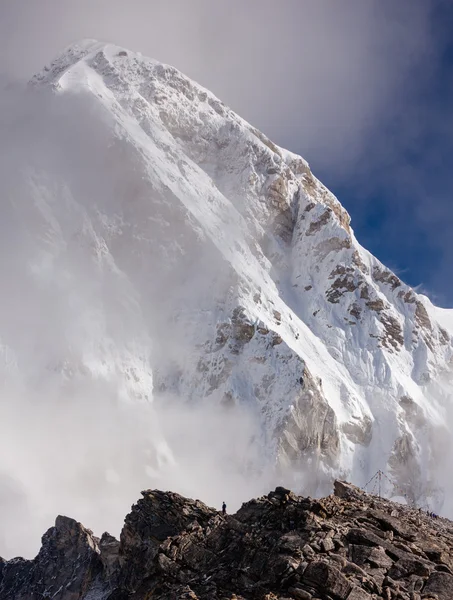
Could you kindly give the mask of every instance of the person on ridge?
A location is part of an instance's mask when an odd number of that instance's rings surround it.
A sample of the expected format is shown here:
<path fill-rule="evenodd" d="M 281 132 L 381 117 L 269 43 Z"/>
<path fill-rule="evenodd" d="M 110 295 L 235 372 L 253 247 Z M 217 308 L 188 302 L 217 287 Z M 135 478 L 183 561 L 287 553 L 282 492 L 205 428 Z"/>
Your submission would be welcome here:
<path fill-rule="evenodd" d="M 225 515 L 226 513 L 226 506 L 225 502 L 223 502 L 222 507 L 222 514 Z"/>

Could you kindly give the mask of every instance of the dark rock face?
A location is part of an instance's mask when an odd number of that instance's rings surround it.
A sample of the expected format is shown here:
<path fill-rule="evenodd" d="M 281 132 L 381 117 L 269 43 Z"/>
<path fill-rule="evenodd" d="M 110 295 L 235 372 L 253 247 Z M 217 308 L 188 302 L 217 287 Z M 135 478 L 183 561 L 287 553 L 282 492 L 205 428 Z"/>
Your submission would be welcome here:
<path fill-rule="evenodd" d="M 432 518 L 416 509 L 395 504 L 367 494 L 345 482 L 335 482 L 335 494 L 321 500 L 299 497 L 281 486 L 264 497 L 245 503 L 235 515 L 224 516 L 200 502 L 186 499 L 176 494 L 157 491 L 145 491 L 126 519 L 119 542 L 107 533 L 100 540 L 80 524 L 65 517 L 58 517 L 55 525 L 43 537 L 42 549 L 33 561 L 17 558 L 6 562 L 0 558 L 0 600 L 36 600 L 44 598 L 65 600 L 377 600 L 451 600 L 453 596 L 453 524 L 446 519 Z"/>
<path fill-rule="evenodd" d="M 29 600 L 48 597 L 57 600 L 75 600 L 85 597 L 97 575 L 101 570 L 97 540 L 93 536 L 91 531 L 86 529 L 79 523 L 66 517 L 58 516 L 55 525 L 42 537 L 42 548 L 34 561 L 27 561 L 21 558 L 14 559 L 5 563 L 0 571 L 0 600 Z"/>

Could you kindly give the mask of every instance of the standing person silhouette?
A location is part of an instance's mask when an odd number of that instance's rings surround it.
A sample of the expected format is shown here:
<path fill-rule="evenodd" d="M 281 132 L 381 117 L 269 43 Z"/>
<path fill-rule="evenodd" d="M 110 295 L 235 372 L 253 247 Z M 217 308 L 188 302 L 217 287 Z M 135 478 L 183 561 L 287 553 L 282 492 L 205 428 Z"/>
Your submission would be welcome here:
<path fill-rule="evenodd" d="M 222 507 L 222 514 L 225 515 L 226 515 L 226 506 L 225 502 L 223 502 Z"/>

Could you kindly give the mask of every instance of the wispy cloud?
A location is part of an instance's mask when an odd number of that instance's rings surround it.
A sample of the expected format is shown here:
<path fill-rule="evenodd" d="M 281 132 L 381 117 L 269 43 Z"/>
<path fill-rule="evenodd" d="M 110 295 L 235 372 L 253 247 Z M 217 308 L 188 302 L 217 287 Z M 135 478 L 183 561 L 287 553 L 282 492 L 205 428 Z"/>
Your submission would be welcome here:
<path fill-rule="evenodd" d="M 124 45 L 179 68 L 213 91 L 242 115 L 282 144 L 301 151 L 319 166 L 350 175 L 371 136 L 376 135 L 383 123 L 400 111 L 408 94 L 412 94 L 428 72 L 430 57 L 435 48 L 435 40 L 431 25 L 431 4 L 420 0 L 393 2 L 389 0 L 344 0 L 341 4 L 334 0 L 286 0 L 278 6 L 271 0 L 230 1 L 186 0 L 131 0 L 126 7 L 120 0 L 78 1 L 48 0 L 38 3 L 28 0 L 18 0 L 0 8 L 0 53 L 3 69 L 29 76 L 73 40 L 83 37 L 94 37 Z"/>

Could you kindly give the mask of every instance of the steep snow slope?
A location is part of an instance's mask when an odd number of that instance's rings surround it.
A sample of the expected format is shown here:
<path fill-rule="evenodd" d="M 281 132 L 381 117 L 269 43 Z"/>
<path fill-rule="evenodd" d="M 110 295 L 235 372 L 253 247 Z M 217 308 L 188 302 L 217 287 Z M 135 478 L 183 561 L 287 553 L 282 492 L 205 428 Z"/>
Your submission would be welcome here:
<path fill-rule="evenodd" d="M 189 398 L 212 397 L 212 402 L 250 403 L 259 409 L 268 439 L 266 448 L 282 462 L 298 462 L 307 451 L 328 467 L 349 470 L 360 455 L 366 476 L 392 458 L 399 442 L 416 452 L 418 435 L 405 413 L 419 408 L 425 419 L 442 422 L 442 408 L 426 400 L 426 385 L 446 369 L 452 355 L 450 334 L 436 322 L 436 311 L 425 298 L 417 295 L 356 242 L 346 212 L 334 196 L 312 175 L 305 160 L 279 148 L 222 104 L 218 99 L 174 69 L 115 46 L 88 41 L 68 49 L 36 82 L 51 84 L 62 93 L 82 89 L 95 94 L 114 124 L 120 155 L 139 169 L 141 181 L 124 188 L 122 202 L 140 197 L 140 212 L 119 213 L 124 207 L 102 206 L 104 229 L 100 234 L 113 261 L 130 279 L 142 298 L 155 295 L 144 283 L 152 270 L 164 271 L 171 280 L 172 297 L 164 299 L 166 337 L 176 337 L 190 351 L 170 361 L 166 352 L 161 353 L 162 364 L 151 364 L 159 387 Z M 125 227 L 138 226 L 142 232 L 134 238 L 155 236 L 163 222 L 145 223 L 146 216 L 155 212 L 156 199 L 168 212 L 169 227 L 152 249 L 152 262 L 133 274 L 129 264 L 116 248 L 115 234 L 106 239 L 105 222 L 119 217 Z M 198 281 L 184 281 L 184 261 L 198 261 Z M 175 248 L 174 213 L 178 214 L 184 240 Z"/>
<path fill-rule="evenodd" d="M 49 165 L 35 165 L 22 182 L 35 204 L 12 209 L 25 235 L 34 266 L 20 286 L 41 284 L 51 277 L 66 305 L 78 317 L 52 338 L 35 366 L 37 379 L 44 369 L 52 368 L 71 385 L 96 378 L 119 390 L 124 401 L 182 402 L 213 407 L 228 414 L 243 409 L 252 413 L 259 431 L 251 445 L 259 451 L 242 467 L 254 470 L 275 464 L 275 478 L 321 493 L 337 474 L 363 485 L 378 468 L 386 470 L 411 499 L 419 500 L 440 491 L 437 476 L 441 450 L 437 441 L 449 410 L 448 379 L 452 356 L 453 319 L 450 311 L 441 311 L 410 288 L 358 244 L 348 214 L 335 197 L 315 178 L 304 159 L 278 147 L 209 92 L 174 69 L 113 45 L 86 40 L 72 46 L 32 81 L 39 88 L 52 87 L 60 98 L 89 95 L 96 106 L 99 129 L 93 137 L 85 131 L 87 145 L 96 148 L 99 178 L 85 182 L 74 173 L 53 173 Z M 153 470 L 172 460 L 170 443 L 159 429 L 152 433 L 159 453 L 146 459 Z M 4 322 L 6 346 L 21 361 L 30 344 L 21 347 Z M 91 284 L 80 291 L 78 284 L 80 275 Z"/>

